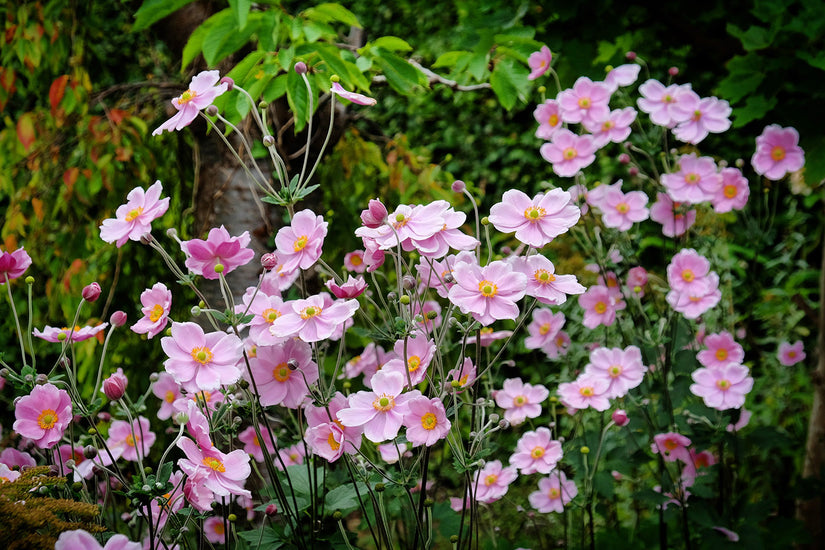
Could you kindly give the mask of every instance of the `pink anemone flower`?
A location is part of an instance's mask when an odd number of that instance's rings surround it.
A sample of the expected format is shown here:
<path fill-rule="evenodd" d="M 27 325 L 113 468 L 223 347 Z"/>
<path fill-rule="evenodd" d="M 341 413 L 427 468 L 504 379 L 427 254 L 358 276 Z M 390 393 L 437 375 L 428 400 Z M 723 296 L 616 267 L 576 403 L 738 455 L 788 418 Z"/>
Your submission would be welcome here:
<path fill-rule="evenodd" d="M 551 143 L 544 143 L 540 148 L 540 154 L 547 161 L 551 163 L 553 171 L 560 177 L 570 177 L 575 176 L 577 172 L 593 163 L 597 147 L 592 136 L 586 135 L 579 136 L 566 129 L 561 129 L 554 133 Z"/>
<path fill-rule="evenodd" d="M 306 209 L 296 213 L 293 217 L 290 225 L 281 228 L 276 235 L 275 242 L 279 257 L 284 262 L 283 270 L 292 271 L 298 269 L 308 269 L 320 258 L 324 240 L 328 231 L 328 222 L 324 221 L 322 216 L 314 214 L 311 210 Z"/>
<path fill-rule="evenodd" d="M 143 546 L 140 542 L 131 542 L 125 535 L 117 534 L 112 536 L 103 547 L 93 535 L 82 529 L 61 532 L 55 544 L 54 549 L 57 550 L 142 550 Z"/>
<path fill-rule="evenodd" d="M 96 326 L 82 326 L 84 327 L 75 326 L 74 329 L 64 327 L 64 328 L 45 326 L 43 330 L 34 329 L 33 334 L 34 336 L 53 343 L 58 343 L 68 339 L 72 342 L 78 342 L 87 340 L 94 337 L 108 327 L 108 323 L 103 323 Z"/>
<path fill-rule="evenodd" d="M 353 316 L 359 307 L 359 303 L 355 300 L 336 301 L 327 307 L 323 296 L 320 294 L 304 299 L 295 300 L 284 305 L 291 306 L 292 311 L 286 311 L 272 323 L 269 330 L 271 334 L 277 337 L 285 337 L 296 336 L 309 343 L 320 341 L 329 338 Z"/>
<path fill-rule="evenodd" d="M 541 413 L 541 403 L 549 397 L 549 391 L 545 386 L 525 383 L 520 378 L 512 378 L 504 381 L 502 389 L 495 392 L 494 398 L 497 405 L 505 410 L 504 418 L 513 425 L 518 425 L 522 423 L 528 418 L 537 418 Z"/>
<path fill-rule="evenodd" d="M 363 426 L 365 437 L 376 444 L 395 438 L 409 409 L 408 403 L 412 399 L 422 394 L 416 390 L 402 394 L 406 381 L 401 373 L 379 371 L 371 378 L 372 391 L 360 391 L 349 396 L 349 408 L 338 410 L 337 418 L 343 426 L 352 427 Z"/>
<path fill-rule="evenodd" d="M 752 377 L 748 376 L 750 370 L 745 366 L 734 364 L 728 364 L 722 367 L 709 369 L 701 368 L 693 372 L 691 376 L 695 383 L 690 386 L 690 392 L 702 398 L 707 406 L 719 410 L 724 410 L 743 407 L 745 400 L 745 396 L 751 391 L 754 381 Z"/>
<path fill-rule="evenodd" d="M 539 490 L 528 495 L 528 499 L 532 507 L 541 513 L 547 513 L 551 512 L 562 513 L 565 505 L 572 501 L 577 496 L 578 491 L 574 481 L 567 479 L 563 471 L 552 472 L 548 477 L 540 479 L 537 486 Z"/>
<path fill-rule="evenodd" d="M 542 473 L 546 474 L 553 470 L 561 459 L 563 455 L 561 442 L 552 440 L 551 431 L 545 427 L 540 427 L 535 431 L 528 431 L 518 440 L 516 452 L 510 457 L 510 465 L 519 469 L 522 474 Z"/>
<path fill-rule="evenodd" d="M 170 131 L 177 131 L 189 125 L 197 116 L 199 111 L 211 105 L 214 100 L 228 90 L 228 83 L 224 82 L 219 83 L 220 77 L 219 70 L 204 71 L 193 77 L 188 89 L 179 96 L 172 99 L 172 105 L 178 112 L 152 132 L 153 136 L 161 134 L 165 130 Z"/>
<path fill-rule="evenodd" d="M 11 252 L 5 251 L 0 252 L 0 285 L 5 284 L 6 280 L 10 280 L 18 278 L 25 272 L 32 263 L 32 259 L 22 247 Z"/>
<path fill-rule="evenodd" d="M 367 106 L 376 105 L 377 100 L 361 94 L 345 90 L 338 82 L 334 82 L 331 87 L 330 91 L 335 94 L 355 104 Z"/>
<path fill-rule="evenodd" d="M 486 326 L 497 320 L 514 319 L 519 315 L 519 306 L 515 303 L 524 297 L 527 283 L 526 277 L 521 273 L 515 272 L 510 265 L 502 261 L 495 261 L 482 268 L 476 264 L 462 263 L 458 264 L 452 273 L 456 283 L 449 291 L 449 299 L 464 313 L 471 313 L 474 319 Z"/>
<path fill-rule="evenodd" d="M 557 188 L 544 193 L 540 193 L 532 198 L 521 191 L 513 189 L 506 191 L 502 197 L 502 201 L 492 206 L 490 211 L 489 220 L 495 228 L 503 233 L 515 232 L 516 239 L 535 248 L 540 248 L 568 230 L 579 221 L 581 210 L 573 204 L 569 192 Z"/>
<path fill-rule="evenodd" d="M 682 203 L 674 202 L 667 193 L 657 193 L 657 200 L 650 208 L 649 214 L 650 219 L 662 225 L 662 233 L 668 237 L 682 236 L 694 223 L 696 218 L 696 210 L 692 209 L 685 211 L 681 208 Z"/>
<path fill-rule="evenodd" d="M 540 50 L 531 54 L 528 58 L 528 64 L 531 70 L 530 74 L 528 76 L 528 80 L 534 80 L 545 74 L 550 68 L 553 56 L 550 49 L 544 44 L 540 49 Z"/>
<path fill-rule="evenodd" d="M 127 203 L 119 207 L 116 211 L 116 217 L 104 220 L 100 228 L 100 236 L 102 240 L 109 243 L 114 242 L 119 249 L 128 240 L 138 241 L 151 231 L 151 222 L 163 215 L 168 209 L 170 198 L 159 199 L 162 192 L 162 183 L 157 181 L 145 191 L 140 187 L 133 188 L 127 196 Z"/>
<path fill-rule="evenodd" d="M 775 123 L 766 127 L 756 141 L 756 150 L 751 159 L 751 163 L 757 174 L 763 175 L 770 180 L 780 180 L 787 172 L 794 172 L 801 169 L 805 165 L 804 151 L 798 146 L 799 134 L 793 127 L 783 128 Z"/>
<path fill-rule="evenodd" d="M 404 417 L 404 424 L 407 428 L 406 433 L 406 438 L 414 447 L 420 445 L 431 446 L 446 437 L 452 425 L 446 415 L 446 411 L 443 404 L 439 398 L 429 399 L 423 396 L 412 399 L 408 402 L 408 411 Z"/>
<path fill-rule="evenodd" d="M 143 317 L 131 327 L 132 331 L 138 334 L 146 334 L 150 339 L 164 330 L 169 320 L 168 316 L 171 310 L 172 294 L 163 283 L 156 283 L 153 287 L 142 292 L 140 298 L 142 306 Z"/>
<path fill-rule="evenodd" d="M 50 383 L 42 385 L 36 385 L 28 396 L 23 397 L 15 404 L 15 421 L 13 425 L 14 432 L 33 441 L 40 449 L 53 447 L 63 436 L 65 430 L 72 421 L 72 404 L 68 393 Z"/>
<path fill-rule="evenodd" d="M 793 345 L 788 342 L 780 342 L 778 355 L 780 364 L 784 366 L 791 366 L 804 360 L 806 357 L 804 350 L 802 341 L 798 340 Z"/>
<path fill-rule="evenodd" d="M 217 331 L 206 334 L 200 326 L 192 322 L 180 323 L 172 322 L 171 336 L 162 338 L 161 345 L 168 358 L 164 363 L 166 370 L 188 391 L 214 391 L 222 385 L 232 384 L 238 381 L 242 372 L 238 365 L 243 353 L 243 343 L 237 336 Z"/>
<path fill-rule="evenodd" d="M 181 248 L 187 255 L 185 265 L 191 272 L 211 280 L 218 279 L 219 275 L 215 270 L 215 266 L 219 264 L 223 266 L 222 273 L 227 274 L 235 269 L 248 263 L 254 256 L 254 251 L 248 248 L 251 240 L 248 230 L 236 237 L 232 237 L 223 225 L 219 228 L 211 228 L 206 240 L 192 239 L 181 243 Z"/>

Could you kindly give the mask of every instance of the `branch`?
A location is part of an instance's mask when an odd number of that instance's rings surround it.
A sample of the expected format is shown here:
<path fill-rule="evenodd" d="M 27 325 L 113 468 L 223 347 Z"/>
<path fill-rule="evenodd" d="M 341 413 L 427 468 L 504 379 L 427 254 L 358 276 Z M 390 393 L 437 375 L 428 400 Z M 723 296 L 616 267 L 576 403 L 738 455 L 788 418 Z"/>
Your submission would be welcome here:
<path fill-rule="evenodd" d="M 438 83 L 445 85 L 457 91 L 473 91 L 483 89 L 491 89 L 491 84 L 484 82 L 479 84 L 469 85 L 459 85 L 456 81 L 450 80 L 442 76 L 423 66 L 413 59 L 407 59 L 408 63 L 418 69 L 427 77 L 429 84 Z M 386 83 L 386 77 L 382 75 L 377 75 L 372 78 L 372 82 L 377 83 Z"/>

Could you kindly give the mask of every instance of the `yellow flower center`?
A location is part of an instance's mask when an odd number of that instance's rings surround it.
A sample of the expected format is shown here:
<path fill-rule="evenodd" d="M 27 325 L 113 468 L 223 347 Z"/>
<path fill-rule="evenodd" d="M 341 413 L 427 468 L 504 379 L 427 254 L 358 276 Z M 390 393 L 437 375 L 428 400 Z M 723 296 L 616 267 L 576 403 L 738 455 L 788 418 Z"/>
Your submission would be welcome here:
<path fill-rule="evenodd" d="M 720 361 L 727 359 L 728 355 L 728 351 L 723 348 L 719 348 L 715 353 L 715 357 Z"/>
<path fill-rule="evenodd" d="M 318 307 L 310 306 L 305 308 L 301 311 L 300 316 L 303 319 L 308 319 L 318 315 L 322 312 L 322 308 Z"/>
<path fill-rule="evenodd" d="M 560 493 L 559 489 L 555 488 L 551 488 L 548 493 L 549 498 L 554 500 L 560 498 Z"/>
<path fill-rule="evenodd" d="M 724 379 L 721 379 L 716 381 L 716 385 L 720 390 L 725 391 L 729 389 L 731 385 L 731 384 L 728 380 Z"/>
<path fill-rule="evenodd" d="M 335 440 L 334 435 L 331 431 L 330 433 L 327 440 L 328 444 L 333 451 L 337 451 L 340 448 L 341 444 L 337 441 Z"/>
<path fill-rule="evenodd" d="M 526 405 L 524 404 L 528 404 L 529 400 L 523 395 L 519 395 L 514 398 L 514 404 L 516 407 L 520 407 Z"/>
<path fill-rule="evenodd" d="M 689 269 L 684 269 L 681 275 L 684 281 L 689 283 L 694 281 L 695 277 L 694 273 Z"/>
<path fill-rule="evenodd" d="M 549 323 L 543 323 L 539 328 L 539 334 L 544 335 L 548 334 L 551 328 L 551 324 Z"/>
<path fill-rule="evenodd" d="M 671 95 L 667 94 L 662 98 L 662 102 L 665 103 L 670 103 L 674 101 L 674 99 Z"/>
<path fill-rule="evenodd" d="M 202 463 L 210 468 L 214 471 L 220 472 L 222 473 L 226 471 L 225 467 L 221 460 L 217 458 L 213 457 L 205 457 L 202 461 Z"/>
<path fill-rule="evenodd" d="M 350 257 L 350 263 L 354 266 L 359 266 L 363 264 L 363 260 L 361 256 L 357 255 L 354 255 Z"/>
<path fill-rule="evenodd" d="M 788 358 L 792 359 L 796 358 L 797 354 L 795 351 L 788 351 L 787 354 Z"/>
<path fill-rule="evenodd" d="M 37 421 L 40 428 L 45 430 L 52 429 L 55 425 L 59 419 L 57 413 L 52 409 L 44 409 L 38 417 Z"/>
<path fill-rule="evenodd" d="M 395 405 L 394 397 L 385 394 L 373 400 L 373 405 L 374 409 L 382 412 L 386 412 L 393 409 Z"/>
<path fill-rule="evenodd" d="M 530 454 L 531 454 L 532 458 L 537 459 L 541 458 L 545 454 L 545 450 L 542 446 L 538 446 L 533 448 Z"/>
<path fill-rule="evenodd" d="M 547 284 L 555 281 L 556 279 L 554 274 L 545 269 L 538 269 L 534 274 L 534 279 L 541 284 Z"/>
<path fill-rule="evenodd" d="M 604 301 L 600 301 L 595 304 L 594 309 L 597 314 L 603 314 L 607 311 L 607 305 Z"/>
<path fill-rule="evenodd" d="M 568 160 L 572 160 L 576 158 L 578 155 L 578 153 L 576 149 L 572 147 L 567 148 L 563 150 L 563 155 L 564 159 Z"/>
<path fill-rule="evenodd" d="M 780 161 L 784 159 L 786 155 L 786 152 L 784 147 L 778 145 L 773 147 L 770 154 L 771 158 L 775 161 Z"/>
<path fill-rule="evenodd" d="M 629 211 L 629 207 L 627 203 L 625 202 L 620 202 L 620 203 L 616 205 L 615 209 L 621 214 L 625 214 Z"/>
<path fill-rule="evenodd" d="M 273 376 L 275 380 L 282 383 L 288 381 L 291 374 L 291 370 L 287 364 L 288 363 L 279 363 L 273 371 Z"/>
<path fill-rule="evenodd" d="M 180 106 L 191 101 L 198 95 L 194 90 L 188 89 L 178 98 L 177 102 Z"/>
<path fill-rule="evenodd" d="M 478 288 L 482 295 L 487 298 L 494 297 L 497 293 L 497 285 L 487 280 L 482 280 L 484 281 L 479 282 Z"/>
<path fill-rule="evenodd" d="M 524 210 L 524 216 L 526 220 L 532 223 L 535 223 L 541 220 L 546 214 L 545 208 L 532 206 Z"/>
<path fill-rule="evenodd" d="M 671 439 L 667 439 L 664 443 L 665 449 L 668 451 L 672 451 L 678 448 L 680 446 L 679 445 L 675 440 Z"/>
<path fill-rule="evenodd" d="M 737 186 L 730 184 L 724 186 L 723 190 L 724 198 L 731 199 L 737 196 L 738 191 Z"/>
<path fill-rule="evenodd" d="M 495 474 L 491 474 L 487 476 L 486 476 L 484 481 L 485 485 L 489 487 L 496 483 L 497 480 L 499 476 Z"/>
<path fill-rule="evenodd" d="M 203 346 L 203 347 L 192 348 L 191 354 L 192 358 L 197 362 L 201 364 L 205 364 L 210 363 L 213 357 L 213 354 L 210 348 Z"/>
<path fill-rule="evenodd" d="M 294 252 L 299 252 L 304 249 L 307 244 L 308 240 L 307 235 L 303 235 L 296 239 L 293 245 Z"/>
<path fill-rule="evenodd" d="M 611 378 L 615 378 L 621 375 L 623 371 L 623 367 L 621 365 L 615 364 L 617 365 L 611 365 L 608 369 L 608 373 Z"/>
<path fill-rule="evenodd" d="M 196 403 L 200 402 L 208 404 L 211 399 L 211 393 L 208 391 L 200 391 L 192 394 L 192 400 Z"/>
<path fill-rule="evenodd" d="M 164 314 L 164 309 L 162 305 L 157 304 L 152 307 L 149 316 L 150 321 L 155 322 L 159 320 Z"/>
<path fill-rule="evenodd" d="M 268 324 L 272 324 L 277 318 L 281 316 L 281 312 L 273 308 L 267 308 L 261 314 L 263 318 Z"/>
<path fill-rule="evenodd" d="M 584 386 L 579 389 L 579 392 L 581 396 L 586 397 L 591 397 L 595 394 L 593 387 L 589 386 Z"/>
<path fill-rule="evenodd" d="M 165 395 L 164 399 L 167 403 L 171 403 L 174 402 L 175 398 L 175 394 L 172 390 L 168 390 Z"/>
<path fill-rule="evenodd" d="M 421 424 L 424 429 L 429 430 L 433 430 L 437 424 L 437 420 L 436 416 L 432 413 L 428 412 L 421 417 Z"/>
<path fill-rule="evenodd" d="M 421 360 L 419 356 L 415 355 L 409 357 L 407 363 L 409 372 L 414 372 L 418 370 L 421 364 Z"/>
<path fill-rule="evenodd" d="M 583 97 L 578 99 L 578 106 L 583 109 L 589 109 L 591 105 L 591 101 L 589 97 Z"/>
<path fill-rule="evenodd" d="M 548 120 L 549 125 L 552 127 L 558 126 L 559 122 L 559 116 L 556 114 L 551 114 Z"/>
<path fill-rule="evenodd" d="M 213 529 L 216 535 L 224 535 L 225 531 L 223 523 L 217 522 L 213 524 Z"/>
<path fill-rule="evenodd" d="M 702 112 L 698 109 L 694 111 L 692 118 L 692 120 L 696 121 L 700 120 L 702 116 Z"/>
<path fill-rule="evenodd" d="M 134 220 L 138 217 L 143 213 L 143 207 L 138 207 L 128 212 L 127 217 L 126 215 L 125 221 L 130 222 Z"/>
<path fill-rule="evenodd" d="M 134 436 L 130 434 L 126 437 L 125 441 L 127 445 L 131 447 L 135 447 L 137 442 L 140 440 L 139 436 Z"/>
<path fill-rule="evenodd" d="M 700 178 L 698 174 L 694 173 L 689 173 L 684 176 L 684 181 L 688 184 L 693 185 L 699 182 Z"/>
<path fill-rule="evenodd" d="M 610 130 L 614 127 L 615 123 L 612 121 L 607 120 L 609 121 L 605 121 L 602 125 L 602 132 L 606 132 Z"/>
<path fill-rule="evenodd" d="M 459 385 L 463 387 L 467 382 L 469 378 L 469 373 L 464 375 L 459 379 Z"/>

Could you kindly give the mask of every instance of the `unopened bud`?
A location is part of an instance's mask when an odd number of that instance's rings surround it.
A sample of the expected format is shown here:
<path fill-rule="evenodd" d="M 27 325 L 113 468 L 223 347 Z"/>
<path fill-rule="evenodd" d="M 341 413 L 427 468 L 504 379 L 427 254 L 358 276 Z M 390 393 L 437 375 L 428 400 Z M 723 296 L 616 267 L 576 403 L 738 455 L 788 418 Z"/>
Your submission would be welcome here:
<path fill-rule="evenodd" d="M 174 239 L 177 238 L 177 232 L 175 228 L 168 228 L 166 232 L 167 236 Z"/>
<path fill-rule="evenodd" d="M 481 224 L 486 226 L 487 225 L 489 224 L 489 220 L 486 216 L 481 219 Z"/>
<path fill-rule="evenodd" d="M 269 135 L 265 135 L 262 139 L 263 144 L 267 147 L 271 147 L 275 145 L 275 140 L 273 136 Z"/>
<path fill-rule="evenodd" d="M 25 281 L 27 285 L 31 285 L 33 284 L 35 280 L 34 277 L 30 276 L 27 276 L 25 280 Z"/>
<path fill-rule="evenodd" d="M 509 428 L 510 424 L 509 420 L 503 419 L 499 421 L 498 426 L 501 429 L 505 429 Z"/>
<path fill-rule="evenodd" d="M 236 514 L 230 514 L 226 517 L 229 522 L 233 522 L 237 521 L 237 517 Z"/>
<path fill-rule="evenodd" d="M 234 87 L 235 84 L 233 79 L 227 76 L 225 76 L 221 78 L 219 82 L 222 84 L 227 84 L 227 91 L 231 91 Z"/>
<path fill-rule="evenodd" d="M 82 298 L 88 302 L 92 302 L 96 301 L 99 297 L 101 293 L 101 287 L 97 282 L 93 282 L 83 288 L 82 293 Z"/>
<path fill-rule="evenodd" d="M 619 409 L 612 412 L 612 419 L 617 426 L 622 427 L 626 426 L 629 421 L 627 414 L 624 410 Z"/>
<path fill-rule="evenodd" d="M 94 459 L 98 454 L 98 449 L 92 445 L 88 445 L 83 448 L 83 456 L 87 459 Z"/>
<path fill-rule="evenodd" d="M 632 177 L 634 177 L 638 175 L 639 173 L 638 167 L 632 166 L 628 169 L 628 174 Z"/>
<path fill-rule="evenodd" d="M 214 267 L 214 271 L 219 274 L 223 272 L 224 270 L 224 265 L 220 263 L 216 263 Z"/>
<path fill-rule="evenodd" d="M 103 386 L 102 390 L 108 399 L 115 401 L 121 399 L 125 393 L 128 381 L 121 368 L 118 368 L 117 371 L 103 381 Z"/>
<path fill-rule="evenodd" d="M 410 275 L 405 275 L 402 279 L 402 285 L 405 290 L 411 290 L 415 287 L 416 281 L 415 277 Z"/>
<path fill-rule="evenodd" d="M 368 208 L 361 212 L 360 217 L 363 225 L 368 228 L 374 229 L 380 227 L 386 221 L 388 214 L 386 207 L 379 199 L 371 199 L 368 204 Z"/>
<path fill-rule="evenodd" d="M 301 75 L 306 74 L 308 70 L 307 66 L 304 62 L 300 61 L 295 64 L 294 69 L 297 74 Z"/>
<path fill-rule="evenodd" d="M 269 504 L 265 509 L 265 514 L 269 517 L 271 517 L 277 514 L 278 510 L 277 506 L 273 503 L 274 504 Z"/>
<path fill-rule="evenodd" d="M 205 111 L 207 115 L 212 116 L 216 116 L 219 112 L 218 108 L 214 105 L 210 105 L 206 107 Z"/>
<path fill-rule="evenodd" d="M 677 76 L 679 73 L 679 68 L 674 66 L 669 68 L 668 73 L 671 76 Z"/>
<path fill-rule="evenodd" d="M 35 380 L 35 384 L 38 385 L 43 385 L 47 383 L 48 383 L 48 376 L 45 374 L 41 373 L 36 376 Z"/>
<path fill-rule="evenodd" d="M 126 324 L 127 320 L 127 315 L 125 312 L 118 310 L 113 313 L 110 317 L 110 324 L 115 327 L 121 327 Z"/>
<path fill-rule="evenodd" d="M 264 269 L 269 270 L 274 269 L 278 264 L 278 257 L 276 253 L 270 252 L 262 255 L 261 260 L 261 264 Z"/>
<path fill-rule="evenodd" d="M 193 306 L 190 310 L 190 314 L 194 317 L 200 316 L 201 312 L 201 308 L 197 306 Z"/>
<path fill-rule="evenodd" d="M 404 305 L 408 305 L 410 302 L 411 301 L 409 296 L 408 295 L 404 295 L 399 298 L 399 302 Z"/>
<path fill-rule="evenodd" d="M 632 51 L 628 51 L 625 55 L 625 58 L 629 61 L 634 61 L 637 57 L 637 56 L 636 52 Z"/>
<path fill-rule="evenodd" d="M 457 180 L 452 183 L 451 187 L 452 191 L 456 192 L 457 193 L 463 193 L 466 189 L 466 185 L 463 181 L 459 180 Z"/>
<path fill-rule="evenodd" d="M 179 425 L 183 425 L 189 422 L 189 415 L 183 412 L 178 412 L 174 417 L 174 421 Z"/>
<path fill-rule="evenodd" d="M 377 483 L 375 486 L 375 491 L 378 492 L 382 492 L 385 490 L 385 486 L 384 483 Z"/>
<path fill-rule="evenodd" d="M 288 360 L 287 365 L 290 369 L 291 370 L 296 370 L 299 366 L 299 364 L 297 360 L 293 358 L 292 358 Z"/>
<path fill-rule="evenodd" d="M 590 451 L 589 447 L 585 446 L 582 446 L 580 449 L 581 454 L 586 455 L 590 453 Z"/>
<path fill-rule="evenodd" d="M 631 159 L 629 155 L 625 153 L 623 153 L 619 155 L 618 160 L 621 164 L 629 164 Z"/>

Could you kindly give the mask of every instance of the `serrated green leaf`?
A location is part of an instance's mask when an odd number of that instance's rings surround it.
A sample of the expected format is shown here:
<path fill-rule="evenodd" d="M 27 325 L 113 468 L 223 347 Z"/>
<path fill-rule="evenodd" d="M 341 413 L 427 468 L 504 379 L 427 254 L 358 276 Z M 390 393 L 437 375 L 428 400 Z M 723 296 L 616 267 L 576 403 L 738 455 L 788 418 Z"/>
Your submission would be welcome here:
<path fill-rule="evenodd" d="M 380 68 L 386 77 L 388 82 L 392 88 L 401 93 L 405 94 L 409 94 L 416 85 L 420 83 L 420 77 L 424 76 L 419 70 L 408 63 L 408 62 L 389 51 L 375 47 L 370 50 L 374 55 L 374 61 Z"/>
<path fill-rule="evenodd" d="M 351 11 L 339 4 L 333 3 L 324 3 L 305 10 L 302 14 L 307 18 L 326 23 L 331 21 L 335 21 L 359 28 L 363 28 L 355 15 Z"/>
<path fill-rule="evenodd" d="M 796 56 L 801 59 L 807 62 L 811 66 L 821 70 L 825 70 L 825 52 L 821 51 L 822 50 L 818 51 L 816 56 L 807 51 L 800 50 L 796 52 Z"/>
<path fill-rule="evenodd" d="M 294 58 L 295 54 L 295 47 L 291 45 L 278 51 L 278 61 L 281 67 L 285 71 L 290 72 Z"/>
<path fill-rule="evenodd" d="M 502 105 L 508 110 L 512 109 L 518 100 L 526 101 L 526 92 L 529 86 L 529 81 L 527 80 L 528 72 L 526 68 L 511 59 L 505 59 L 496 64 L 490 78 L 490 83 L 492 88 Z"/>
<path fill-rule="evenodd" d="M 240 30 L 243 30 L 246 25 L 249 12 L 251 8 L 251 0 L 228 0 L 231 9 Z"/>
<path fill-rule="evenodd" d="M 362 482 L 358 482 L 358 492 L 353 484 L 348 484 L 336 487 L 327 493 L 325 497 L 325 508 L 331 513 L 337 511 L 345 514 L 359 507 L 359 503 L 358 494 L 363 495 L 367 494 L 367 486 Z"/>
<path fill-rule="evenodd" d="M 144 30 L 153 24 L 173 13 L 184 6 L 192 2 L 194 0 L 145 0 L 135 14 L 135 22 L 132 28 L 133 32 Z"/>
<path fill-rule="evenodd" d="M 372 42 L 372 46 L 395 52 L 406 52 L 414 50 L 407 42 L 400 38 L 393 36 L 382 36 Z"/>
<path fill-rule="evenodd" d="M 295 121 L 295 133 L 300 132 L 304 127 L 308 119 L 309 95 L 306 84 L 300 75 L 293 71 L 288 71 L 287 76 L 287 84 L 286 89 L 288 102 Z"/>
<path fill-rule="evenodd" d="M 762 50 L 770 46 L 773 41 L 773 37 L 774 33 L 763 27 L 752 26 L 748 30 L 744 31 L 732 23 L 728 23 L 726 29 L 730 35 L 739 39 L 746 51 Z"/>
<path fill-rule="evenodd" d="M 733 128 L 739 128 L 754 120 L 759 120 L 772 109 L 777 105 L 777 97 L 766 98 L 761 95 L 752 95 L 747 100 L 746 104 L 742 107 L 736 108 L 733 114 L 735 117 L 732 124 Z"/>

